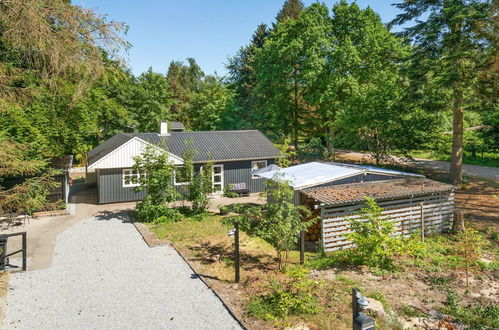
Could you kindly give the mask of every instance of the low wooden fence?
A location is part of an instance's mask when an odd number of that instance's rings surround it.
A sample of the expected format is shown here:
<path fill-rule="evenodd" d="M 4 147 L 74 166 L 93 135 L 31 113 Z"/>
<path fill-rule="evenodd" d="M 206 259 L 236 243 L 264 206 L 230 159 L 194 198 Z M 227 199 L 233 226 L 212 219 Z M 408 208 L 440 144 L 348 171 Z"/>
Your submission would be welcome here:
<path fill-rule="evenodd" d="M 429 233 L 442 232 L 449 230 L 452 226 L 454 209 L 454 192 L 445 192 L 441 193 L 414 197 L 408 197 L 397 199 L 377 202 L 383 209 L 381 218 L 388 219 L 394 223 L 395 227 L 395 235 L 406 237 L 417 232 Z M 323 206 L 321 209 L 322 240 L 324 245 L 325 251 L 332 251 L 353 247 L 352 242 L 348 240 L 345 236 L 351 232 L 349 219 L 362 221 L 358 211 L 367 206 L 364 204 L 357 204 L 353 205 L 333 206 Z"/>

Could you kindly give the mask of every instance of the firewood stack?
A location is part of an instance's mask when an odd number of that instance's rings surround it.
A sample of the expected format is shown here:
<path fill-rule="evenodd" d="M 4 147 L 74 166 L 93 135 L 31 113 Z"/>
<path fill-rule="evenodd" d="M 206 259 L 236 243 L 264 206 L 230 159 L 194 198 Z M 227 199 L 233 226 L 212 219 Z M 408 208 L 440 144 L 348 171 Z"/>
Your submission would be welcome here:
<path fill-rule="evenodd" d="M 321 237 L 321 224 L 319 219 L 315 224 L 308 228 L 310 229 L 308 231 L 305 235 L 305 241 L 313 242 L 317 242 Z"/>

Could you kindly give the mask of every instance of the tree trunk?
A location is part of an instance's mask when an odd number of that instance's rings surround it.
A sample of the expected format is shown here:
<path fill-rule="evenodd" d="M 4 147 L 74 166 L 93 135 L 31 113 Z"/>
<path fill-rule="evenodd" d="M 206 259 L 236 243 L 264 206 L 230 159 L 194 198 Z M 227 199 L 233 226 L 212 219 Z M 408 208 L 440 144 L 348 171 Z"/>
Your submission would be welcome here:
<path fill-rule="evenodd" d="M 293 122 L 293 139 L 296 150 L 298 150 L 298 85 L 296 79 L 296 71 L 294 74 L 294 80 L 293 84 L 294 90 L 294 103 Z"/>
<path fill-rule="evenodd" d="M 453 133 L 452 148 L 450 168 L 450 180 L 452 184 L 460 184 L 462 179 L 462 168 L 463 146 L 463 92 L 461 88 L 456 85 L 453 90 L 453 96 L 454 100 L 453 105 Z"/>
<path fill-rule="evenodd" d="M 335 154 L 334 135 L 334 130 L 328 125 L 325 130 L 326 144 L 327 150 L 333 161 L 335 160 Z"/>
<path fill-rule="evenodd" d="M 326 140 L 326 144 L 327 150 L 333 161 L 335 161 L 335 143 L 334 138 L 335 140 L 333 125 L 335 118 L 335 112 L 333 111 L 330 119 L 329 121 L 327 117 L 323 120 L 328 123 L 326 126 L 325 134 Z"/>
<path fill-rule="evenodd" d="M 454 213 L 454 218 L 453 222 L 452 231 L 455 233 L 460 233 L 465 231 L 464 218 L 463 212 L 459 210 L 456 210 Z"/>

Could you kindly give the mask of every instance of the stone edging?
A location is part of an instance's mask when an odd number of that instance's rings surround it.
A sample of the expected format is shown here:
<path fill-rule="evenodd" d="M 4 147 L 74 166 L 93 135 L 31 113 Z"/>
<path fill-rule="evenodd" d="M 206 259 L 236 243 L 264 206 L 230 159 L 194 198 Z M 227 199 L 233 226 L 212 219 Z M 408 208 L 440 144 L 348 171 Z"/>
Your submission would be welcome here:
<path fill-rule="evenodd" d="M 155 234 L 145 225 L 142 223 L 131 220 L 133 224 L 146 243 L 150 247 L 155 247 L 164 245 L 168 245 L 172 247 L 177 253 L 186 263 L 192 271 L 213 293 L 218 299 L 231 316 L 238 322 L 242 329 L 247 329 L 239 318 L 235 314 L 231 309 L 217 293 L 201 275 L 199 275 L 188 261 L 169 241 L 165 239 L 161 240 L 157 238 Z"/>
<path fill-rule="evenodd" d="M 38 217 L 55 216 L 63 216 L 70 215 L 70 212 L 67 210 L 57 210 L 55 211 L 45 211 L 35 212 L 33 213 L 33 217 Z"/>

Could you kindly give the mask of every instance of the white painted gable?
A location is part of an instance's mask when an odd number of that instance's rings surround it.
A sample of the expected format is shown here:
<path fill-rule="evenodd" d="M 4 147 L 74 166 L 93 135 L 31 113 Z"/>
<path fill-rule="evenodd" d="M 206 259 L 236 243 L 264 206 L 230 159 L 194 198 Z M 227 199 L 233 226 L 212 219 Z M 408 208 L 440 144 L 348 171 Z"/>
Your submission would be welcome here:
<path fill-rule="evenodd" d="M 88 169 L 119 168 L 131 168 L 134 164 L 134 157 L 140 156 L 145 150 L 147 146 L 153 147 L 159 152 L 163 152 L 168 154 L 170 160 L 176 165 L 183 164 L 183 160 L 180 158 L 157 147 L 137 137 L 135 137 L 128 141 L 101 159 L 89 166 Z"/>

